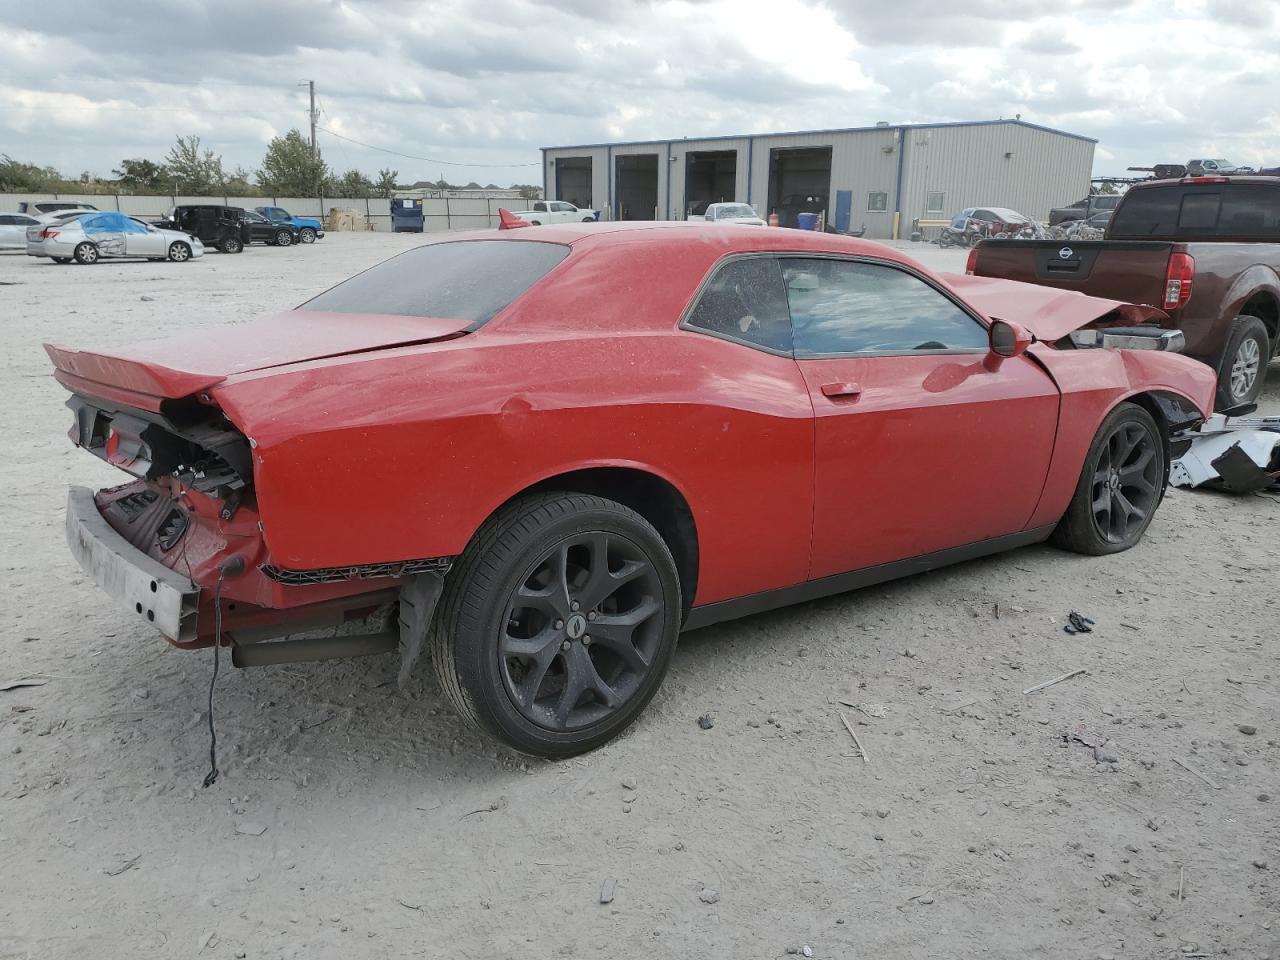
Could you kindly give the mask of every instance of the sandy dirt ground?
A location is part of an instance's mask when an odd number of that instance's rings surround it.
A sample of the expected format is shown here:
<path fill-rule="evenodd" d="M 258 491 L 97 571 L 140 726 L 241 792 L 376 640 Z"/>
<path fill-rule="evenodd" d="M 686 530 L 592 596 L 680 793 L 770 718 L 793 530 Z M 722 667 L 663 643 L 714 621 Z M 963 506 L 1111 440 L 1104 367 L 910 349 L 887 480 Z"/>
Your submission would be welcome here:
<path fill-rule="evenodd" d="M 1280 957 L 1280 694 L 1277 501 L 1173 490 L 1140 547 L 1112 558 L 1084 559 L 1041 546 L 685 635 L 667 683 L 641 720 L 617 742 L 573 762 L 532 762 L 471 734 L 446 708 L 426 670 L 400 693 L 394 657 L 239 671 L 225 667 L 215 694 L 222 779 L 202 790 L 209 755 L 205 711 L 212 652 L 181 653 L 103 596 L 70 559 L 61 531 L 66 484 L 116 484 L 120 476 L 68 442 L 69 413 L 39 343 L 108 346 L 283 309 L 418 240 L 406 235 L 333 235 L 308 248 L 264 249 L 187 263 L 58 266 L 16 255 L 0 258 L 0 377 L 7 436 L 0 465 L 1 679 L 41 677 L 47 685 L 0 692 L 0 957 L 187 958 L 599 957 L 1044 958 Z M 1061 628 L 1073 608 L 1097 621 L 1094 633 L 1068 637 Z M 923 250 L 931 265 L 962 270 L 963 252 Z M 1107 741 L 1100 751 L 1063 738 L 1078 724 Z M 1080 667 L 1088 672 L 1030 696 L 1023 689 Z M 871 760 L 860 759 L 836 711 L 848 715 Z M 1280 414 L 1280 388 L 1271 388 L 1264 409 Z"/>

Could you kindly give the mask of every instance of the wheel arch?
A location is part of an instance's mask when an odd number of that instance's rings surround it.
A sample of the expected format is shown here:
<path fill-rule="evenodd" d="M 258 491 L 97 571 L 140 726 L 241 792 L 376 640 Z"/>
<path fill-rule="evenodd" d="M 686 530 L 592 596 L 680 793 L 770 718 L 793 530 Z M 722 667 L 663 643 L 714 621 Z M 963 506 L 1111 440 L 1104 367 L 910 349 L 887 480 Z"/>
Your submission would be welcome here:
<path fill-rule="evenodd" d="M 1268 335 L 1273 353 L 1276 351 L 1280 337 L 1280 302 L 1272 291 L 1263 290 L 1255 293 L 1246 301 L 1240 307 L 1237 315 L 1257 316 L 1263 323 Z"/>
<path fill-rule="evenodd" d="M 595 495 L 618 502 L 634 510 L 652 524 L 669 548 L 675 561 L 681 588 L 682 616 L 687 617 L 697 590 L 699 567 L 699 539 L 692 510 L 684 493 L 670 480 L 653 471 L 636 466 L 607 465 L 583 467 L 549 475 L 515 492 L 490 512 L 486 520 L 499 512 L 515 499 L 529 494 L 554 490 Z"/>

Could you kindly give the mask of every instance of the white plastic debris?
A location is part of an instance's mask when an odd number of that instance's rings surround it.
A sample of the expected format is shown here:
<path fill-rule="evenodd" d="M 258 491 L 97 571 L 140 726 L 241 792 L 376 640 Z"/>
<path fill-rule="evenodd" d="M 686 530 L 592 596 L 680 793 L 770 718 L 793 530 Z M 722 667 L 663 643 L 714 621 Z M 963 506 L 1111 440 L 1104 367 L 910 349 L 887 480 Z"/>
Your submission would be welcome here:
<path fill-rule="evenodd" d="M 1170 465 L 1170 485 L 1193 488 L 1221 478 L 1212 463 L 1236 445 L 1261 470 L 1270 469 L 1280 442 L 1280 417 L 1230 418 L 1216 415 L 1207 419 L 1193 439 L 1190 447 Z"/>

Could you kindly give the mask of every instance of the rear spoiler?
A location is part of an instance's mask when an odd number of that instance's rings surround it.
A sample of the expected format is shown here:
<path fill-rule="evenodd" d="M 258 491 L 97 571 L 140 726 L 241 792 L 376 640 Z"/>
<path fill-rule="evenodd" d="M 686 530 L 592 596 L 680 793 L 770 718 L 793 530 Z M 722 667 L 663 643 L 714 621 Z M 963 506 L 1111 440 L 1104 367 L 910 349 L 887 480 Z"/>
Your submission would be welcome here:
<path fill-rule="evenodd" d="M 517 216 L 506 208 L 499 208 L 500 225 L 497 229 L 501 230 L 515 229 L 532 226 L 529 222 Z"/>
<path fill-rule="evenodd" d="M 97 397 L 144 410 L 160 413 L 162 400 L 181 398 L 206 391 L 225 380 L 225 376 L 178 371 L 150 362 L 144 362 L 98 353 L 80 351 L 51 344 L 43 344 L 55 368 L 55 378 L 70 391 L 77 394 Z"/>

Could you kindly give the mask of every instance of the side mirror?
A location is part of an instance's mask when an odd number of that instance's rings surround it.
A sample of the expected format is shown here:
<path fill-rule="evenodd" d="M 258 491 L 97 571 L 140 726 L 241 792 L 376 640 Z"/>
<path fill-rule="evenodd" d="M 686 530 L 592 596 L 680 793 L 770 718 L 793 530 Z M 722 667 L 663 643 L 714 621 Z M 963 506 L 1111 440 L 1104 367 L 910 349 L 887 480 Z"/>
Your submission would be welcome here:
<path fill-rule="evenodd" d="M 989 331 L 989 339 L 991 354 L 997 368 L 1001 359 L 1021 356 L 1035 340 L 1029 331 L 1017 324 L 997 319 L 992 322 Z"/>

